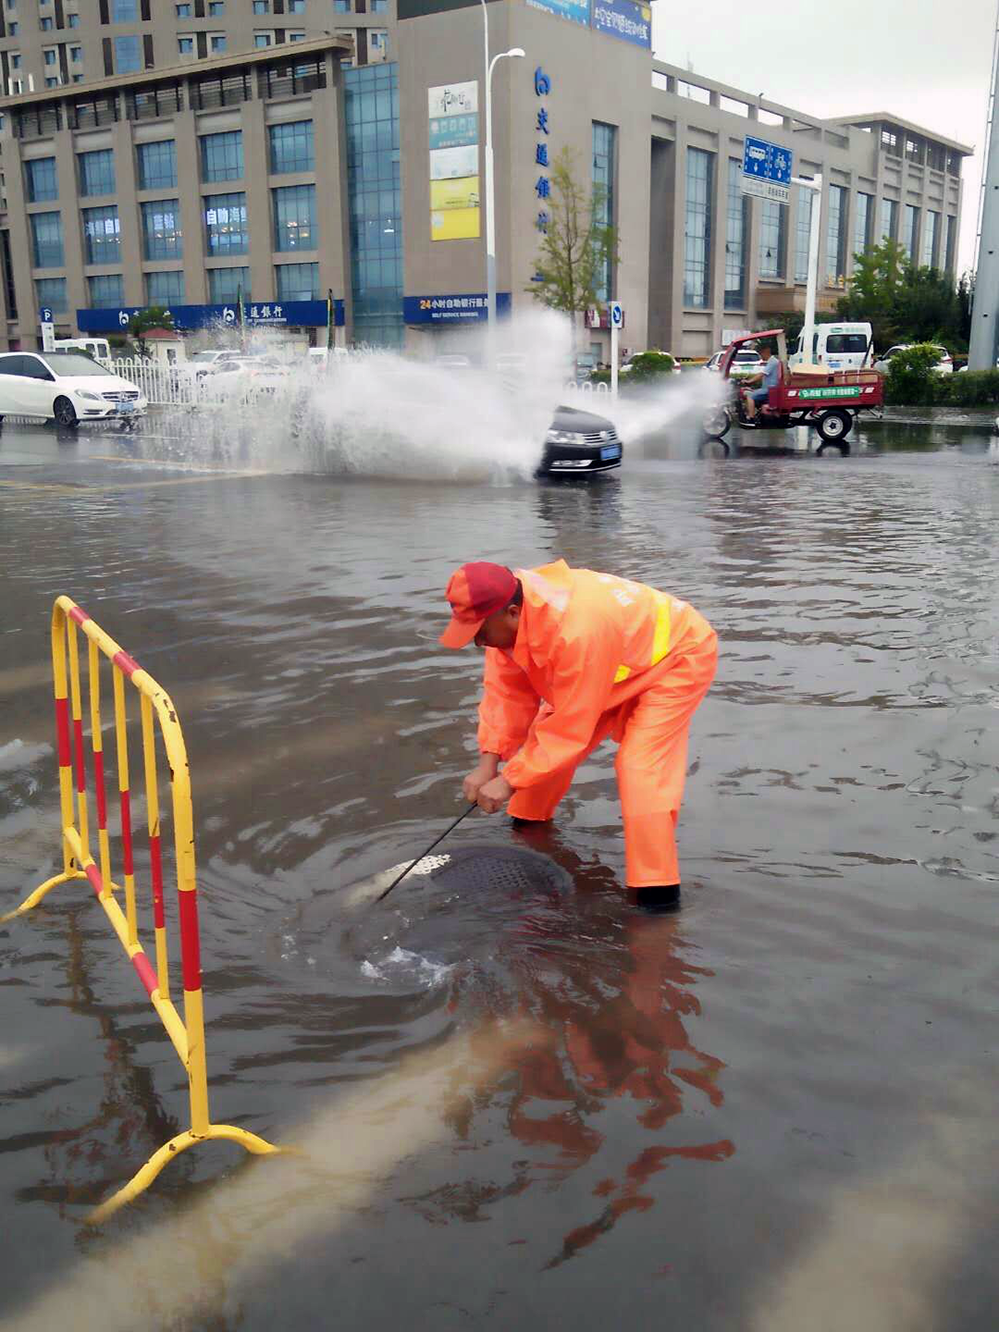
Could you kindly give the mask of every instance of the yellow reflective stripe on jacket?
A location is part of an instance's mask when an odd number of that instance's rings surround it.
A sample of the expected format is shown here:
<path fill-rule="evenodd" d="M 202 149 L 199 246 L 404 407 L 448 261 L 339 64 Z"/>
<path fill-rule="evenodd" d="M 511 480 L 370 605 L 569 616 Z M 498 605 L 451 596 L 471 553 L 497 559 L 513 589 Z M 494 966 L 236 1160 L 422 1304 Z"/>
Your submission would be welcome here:
<path fill-rule="evenodd" d="M 661 597 L 659 603 L 652 651 L 649 667 L 654 666 L 666 656 L 670 645 L 670 605 L 668 597 Z M 627 679 L 632 673 L 632 668 L 622 664 L 617 670 L 614 679 L 614 683 L 619 683 Z"/>

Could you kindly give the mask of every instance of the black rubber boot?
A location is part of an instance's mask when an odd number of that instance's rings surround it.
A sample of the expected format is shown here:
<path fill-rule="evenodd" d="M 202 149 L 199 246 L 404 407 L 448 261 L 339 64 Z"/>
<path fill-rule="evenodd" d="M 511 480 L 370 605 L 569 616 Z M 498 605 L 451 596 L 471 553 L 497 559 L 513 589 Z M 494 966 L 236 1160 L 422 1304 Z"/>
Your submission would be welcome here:
<path fill-rule="evenodd" d="M 644 886 L 633 890 L 636 904 L 644 909 L 655 912 L 667 911 L 677 908 L 680 902 L 680 884 L 667 885 Z"/>

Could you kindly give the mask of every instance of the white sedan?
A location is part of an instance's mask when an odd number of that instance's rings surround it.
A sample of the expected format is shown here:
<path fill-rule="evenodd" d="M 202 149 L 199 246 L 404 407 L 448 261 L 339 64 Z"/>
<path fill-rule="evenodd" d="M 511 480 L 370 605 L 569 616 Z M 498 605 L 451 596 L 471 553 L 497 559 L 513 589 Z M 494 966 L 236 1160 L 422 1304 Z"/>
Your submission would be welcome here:
<path fill-rule="evenodd" d="M 116 375 L 84 353 L 78 351 L 61 350 L 42 353 L 19 352 L 0 355 L 0 420 L 7 414 L 54 420 L 62 427 L 73 427 L 82 419 L 133 418 L 144 413 L 148 406 L 148 400 L 136 385 Z"/>
<path fill-rule="evenodd" d="M 930 367 L 932 373 L 944 375 L 953 373 L 953 362 L 950 353 L 942 346 L 935 344 L 929 344 L 938 354 L 937 363 Z M 899 344 L 889 348 L 883 355 L 875 360 L 873 368 L 880 373 L 887 374 L 889 369 L 891 359 L 900 352 L 908 350 L 915 344 Z"/>
<path fill-rule="evenodd" d="M 273 357 L 251 357 L 231 358 L 217 361 L 199 381 L 199 391 L 206 398 L 217 401 L 225 401 L 237 398 L 253 399 L 263 395 L 272 395 L 286 385 L 289 374 L 288 367 Z"/>

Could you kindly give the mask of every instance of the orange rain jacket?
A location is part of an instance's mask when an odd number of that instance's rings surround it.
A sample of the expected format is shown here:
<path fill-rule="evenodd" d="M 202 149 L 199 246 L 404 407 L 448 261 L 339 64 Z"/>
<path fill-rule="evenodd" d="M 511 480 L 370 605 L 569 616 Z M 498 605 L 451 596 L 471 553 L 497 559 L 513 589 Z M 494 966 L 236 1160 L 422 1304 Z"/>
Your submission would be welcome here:
<path fill-rule="evenodd" d="M 640 583 L 584 569 L 572 569 L 560 560 L 540 568 L 514 570 L 523 587 L 524 599 L 517 639 L 513 649 L 485 649 L 484 696 L 479 709 L 478 745 L 481 752 L 496 754 L 507 763 L 502 774 L 515 790 L 525 789 L 575 767 L 591 746 L 602 715 L 621 706 L 658 682 L 669 670 L 671 656 L 714 635 L 710 624 L 689 604 Z"/>

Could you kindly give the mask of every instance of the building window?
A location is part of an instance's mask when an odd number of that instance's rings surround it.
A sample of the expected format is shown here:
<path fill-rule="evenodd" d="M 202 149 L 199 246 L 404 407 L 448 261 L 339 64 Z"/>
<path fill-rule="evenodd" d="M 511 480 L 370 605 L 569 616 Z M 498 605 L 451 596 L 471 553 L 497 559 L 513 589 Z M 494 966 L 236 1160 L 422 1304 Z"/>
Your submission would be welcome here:
<path fill-rule="evenodd" d="M 21 57 L 19 53 L 11 53 L 9 58 L 10 68 L 14 70 L 19 70 L 21 67 Z"/>
<path fill-rule="evenodd" d="M 957 227 L 957 220 L 955 216 L 949 214 L 946 219 L 945 264 L 946 271 L 953 273 L 955 262 L 955 246 Z"/>
<path fill-rule="evenodd" d="M 279 174 L 314 170 L 314 146 L 313 122 L 309 120 L 269 126 L 270 150 L 270 169 L 272 174 Z"/>
<path fill-rule="evenodd" d="M 177 187 L 176 145 L 173 139 L 137 145 L 137 171 L 138 189 L 160 189 Z"/>
<path fill-rule="evenodd" d="M 54 27 L 53 17 L 44 17 L 40 19 L 40 29 L 43 31 L 52 31 Z"/>
<path fill-rule="evenodd" d="M 919 209 L 911 205 L 905 205 L 903 216 L 903 225 L 900 243 L 907 258 L 916 264 L 917 258 L 916 250 L 918 229 Z"/>
<path fill-rule="evenodd" d="M 57 53 L 54 49 L 48 48 L 43 53 L 44 64 L 47 66 L 52 66 L 56 64 L 57 60 Z"/>
<path fill-rule="evenodd" d="M 56 87 L 60 85 L 60 80 L 58 76 L 47 76 L 45 79 L 45 86 L 48 88 Z"/>
<path fill-rule="evenodd" d="M 937 266 L 937 249 L 940 215 L 938 211 L 928 210 L 925 218 L 921 265 L 932 268 Z"/>
<path fill-rule="evenodd" d="M 615 182 L 616 176 L 616 127 L 599 122 L 592 122 L 592 179 L 594 214 L 599 226 L 609 228 L 614 227 L 616 212 Z M 596 289 L 599 300 L 605 302 L 615 297 L 613 255 L 609 251 L 604 258 L 602 270 L 597 276 Z"/>
<path fill-rule="evenodd" d="M 225 5 L 224 0 L 209 0 L 208 9 L 209 17 L 220 17 L 225 15 Z"/>
<path fill-rule="evenodd" d="M 388 0 L 371 0 L 370 7 L 370 11 L 373 13 L 384 13 L 388 12 L 389 6 Z"/>
<path fill-rule="evenodd" d="M 746 273 L 745 258 L 749 221 L 749 197 L 741 191 L 742 163 L 736 159 L 730 159 L 727 190 L 727 207 L 724 304 L 726 309 L 744 309 L 746 305 Z"/>
<path fill-rule="evenodd" d="M 319 293 L 318 285 L 319 281 L 317 263 L 279 265 L 275 267 L 277 296 L 279 301 L 301 301 L 318 299 Z"/>
<path fill-rule="evenodd" d="M 109 149 L 87 152 L 78 154 L 79 192 L 82 197 L 116 194 L 116 188 L 113 151 Z"/>
<path fill-rule="evenodd" d="M 61 214 L 56 211 L 29 215 L 32 232 L 34 266 L 40 268 L 62 267 L 64 263 L 63 235 Z"/>
<path fill-rule="evenodd" d="M 244 302 L 250 302 L 249 267 L 225 267 L 208 270 L 209 300 L 211 304 L 222 304 L 236 301 L 241 295 Z"/>
<path fill-rule="evenodd" d="M 36 203 L 54 201 L 58 199 L 58 183 L 55 157 L 25 161 L 26 194 L 28 203 Z"/>
<path fill-rule="evenodd" d="M 57 313 L 65 313 L 68 309 L 66 286 L 66 280 L 63 276 L 58 278 L 35 279 L 36 300 L 39 307 L 48 307 Z"/>
<path fill-rule="evenodd" d="M 882 240 L 888 239 L 895 240 L 897 235 L 898 209 L 897 201 L 885 198 L 882 202 L 881 209 L 881 225 L 880 232 Z"/>
<path fill-rule="evenodd" d="M 684 277 L 684 305 L 696 308 L 705 308 L 709 305 L 710 285 L 711 207 L 711 178 L 713 155 L 703 150 L 687 148 Z"/>
<path fill-rule="evenodd" d="M 112 274 L 88 278 L 89 299 L 92 307 L 120 307 L 123 303 L 123 278 L 121 274 Z"/>
<path fill-rule="evenodd" d="M 80 17 L 78 13 L 72 13 L 67 15 L 67 26 L 70 28 L 78 28 L 80 25 Z"/>
<path fill-rule="evenodd" d="M 830 184 L 828 200 L 827 255 L 826 269 L 827 283 L 831 285 L 837 285 L 844 274 L 845 266 L 845 187 Z"/>
<path fill-rule="evenodd" d="M 168 260 L 182 257 L 182 232 L 178 200 L 161 200 L 141 204 L 144 258 L 148 260 Z"/>
<path fill-rule="evenodd" d="M 289 30 L 287 33 L 287 40 L 291 43 L 296 43 L 306 40 L 307 33 L 303 30 Z"/>
<path fill-rule="evenodd" d="M 246 198 L 245 193 L 232 193 L 205 197 L 203 201 L 208 254 L 214 257 L 224 257 L 235 254 L 246 254 L 248 246 Z"/>
<path fill-rule="evenodd" d="M 860 191 L 857 195 L 854 237 L 854 255 L 866 253 L 871 243 L 871 227 L 873 216 L 873 210 L 874 196 Z"/>
<path fill-rule="evenodd" d="M 191 19 L 193 12 L 193 8 L 191 3 L 179 3 L 175 5 L 177 19 Z"/>
<path fill-rule="evenodd" d="M 115 205 L 101 208 L 86 209 L 82 211 L 86 264 L 107 265 L 120 263 L 120 233 L 118 209 Z"/>
<path fill-rule="evenodd" d="M 811 224 L 815 193 L 812 189 L 802 186 L 797 186 L 797 209 L 795 229 L 795 260 L 794 277 L 796 283 L 807 283 Z"/>
<path fill-rule="evenodd" d="M 274 35 L 273 31 L 265 31 L 261 30 L 254 33 L 254 46 L 260 49 L 270 47 L 274 42 Z"/>
<path fill-rule="evenodd" d="M 166 271 L 146 274 L 147 305 L 166 306 L 184 301 L 184 277 L 182 269 Z"/>
<path fill-rule="evenodd" d="M 235 131 L 205 135 L 200 138 L 200 148 L 202 175 L 202 180 L 208 183 L 241 179 L 244 172 L 242 134 L 239 130 Z"/>
<path fill-rule="evenodd" d="M 759 276 L 763 279 L 776 279 L 783 278 L 785 271 L 786 239 L 787 226 L 786 219 L 787 210 L 786 206 L 770 200 L 761 200 L 761 213 L 759 255 Z"/>
<path fill-rule="evenodd" d="M 355 338 L 372 345 L 401 347 L 405 336 L 402 312 L 403 275 L 402 252 L 402 211 L 399 154 L 399 119 L 397 65 L 382 65 L 347 70 L 344 75 L 347 152 L 348 205 L 350 222 L 351 284 Z"/>
<path fill-rule="evenodd" d="M 254 15 L 264 15 L 270 13 L 270 0 L 253 0 L 252 11 Z"/>
<path fill-rule="evenodd" d="M 138 0 L 112 0 L 111 9 L 111 22 L 116 23 L 138 22 Z"/>
<path fill-rule="evenodd" d="M 194 54 L 195 48 L 194 37 L 182 36 L 177 39 L 179 54 L 185 56 Z"/>
<path fill-rule="evenodd" d="M 141 41 L 139 35 L 119 36 L 114 39 L 115 49 L 115 69 L 117 74 L 123 74 L 142 70 Z"/>
<path fill-rule="evenodd" d="M 297 14 L 304 13 L 306 9 L 306 5 L 305 0 L 287 0 L 287 12 L 290 14 Z"/>
<path fill-rule="evenodd" d="M 19 35 L 19 21 L 13 21 L 8 24 L 8 30 L 7 35 L 12 37 Z"/>
<path fill-rule="evenodd" d="M 315 185 L 302 185 L 273 189 L 274 247 L 278 253 L 304 249 L 309 250 L 317 248 L 315 209 Z"/>
<path fill-rule="evenodd" d="M 220 53 L 225 51 L 227 46 L 226 34 L 210 34 L 209 39 L 210 49 L 212 53 Z"/>
<path fill-rule="evenodd" d="M 82 61 L 83 57 L 83 50 L 82 46 L 71 46 L 69 49 L 69 57 L 72 62 L 77 63 Z"/>

